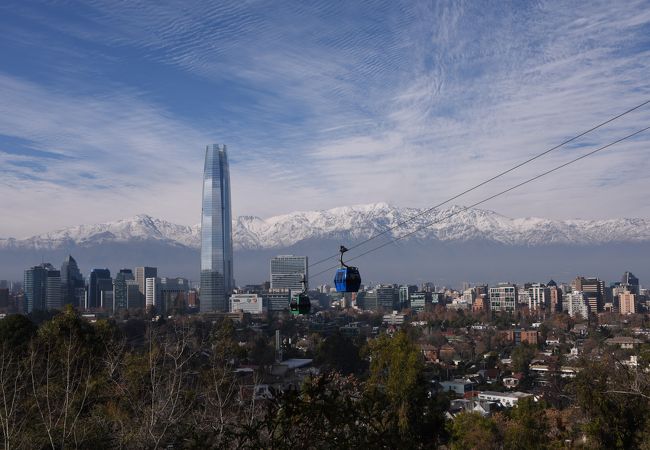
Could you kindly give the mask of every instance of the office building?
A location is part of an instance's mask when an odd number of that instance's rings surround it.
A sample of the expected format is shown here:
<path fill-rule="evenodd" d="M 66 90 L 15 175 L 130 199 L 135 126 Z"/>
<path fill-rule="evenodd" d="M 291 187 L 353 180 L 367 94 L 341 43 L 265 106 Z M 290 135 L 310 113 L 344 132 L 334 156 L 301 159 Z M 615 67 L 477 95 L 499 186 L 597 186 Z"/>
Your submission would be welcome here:
<path fill-rule="evenodd" d="M 61 278 L 60 271 L 56 269 L 49 263 L 44 263 L 26 270 L 24 274 L 24 307 L 23 311 L 30 313 L 36 310 L 47 310 L 60 309 L 62 306 L 62 301 Z"/>
<path fill-rule="evenodd" d="M 60 309 L 63 305 L 62 301 L 61 272 L 48 264 L 47 267 L 46 294 L 46 309 L 49 310 Z"/>
<path fill-rule="evenodd" d="M 109 269 L 93 269 L 90 274 L 87 291 L 86 306 L 85 304 L 86 309 L 97 309 L 105 307 L 103 303 L 108 301 L 108 297 L 104 292 L 110 291 L 112 298 L 113 283 Z"/>
<path fill-rule="evenodd" d="M 595 277 L 587 278 L 579 276 L 572 282 L 572 289 L 575 291 L 581 291 L 586 295 L 589 306 L 589 311 L 594 313 L 602 311 L 604 306 L 606 293 L 605 292 L 605 282 Z"/>
<path fill-rule="evenodd" d="M 255 314 L 261 314 L 264 312 L 263 303 L 263 298 L 257 294 L 232 294 L 230 297 L 230 311 L 233 312 L 241 311 L 246 313 Z"/>
<path fill-rule="evenodd" d="M 200 312 L 228 312 L 228 298 L 234 287 L 230 180 L 226 146 L 215 144 L 206 148 L 204 170 L 202 201 L 201 236 Z"/>
<path fill-rule="evenodd" d="M 139 286 L 136 280 L 126 280 L 126 285 L 127 309 L 144 309 L 144 296 L 140 292 Z"/>
<path fill-rule="evenodd" d="M 0 287 L 0 308 L 8 308 L 9 306 L 9 297 L 10 299 L 9 293 L 9 289 L 5 287 L 5 288 Z"/>
<path fill-rule="evenodd" d="M 174 310 L 184 310 L 187 304 L 187 297 L 190 290 L 189 281 L 183 278 L 147 278 L 145 281 L 145 305 L 147 309 L 154 307 L 156 312 L 162 315 L 172 314 Z"/>
<path fill-rule="evenodd" d="M 44 266 L 35 266 L 24 271 L 24 305 L 26 314 L 38 310 L 45 310 L 46 306 L 47 271 Z"/>
<path fill-rule="evenodd" d="M 141 293 L 143 300 L 146 294 L 146 288 L 145 284 L 147 278 L 156 278 L 158 275 L 156 267 L 148 267 L 144 266 L 142 267 L 136 267 L 135 272 L 135 279 L 137 283 L 139 288 L 139 292 Z"/>
<path fill-rule="evenodd" d="M 621 281 L 621 286 L 628 291 L 633 294 L 639 296 L 640 290 L 639 279 L 630 272 L 626 271 L 623 275 Z"/>
<path fill-rule="evenodd" d="M 131 269 L 121 269 L 118 274 L 116 274 L 113 284 L 113 299 L 114 303 L 113 312 L 126 309 L 128 308 L 128 288 L 127 281 L 135 281 L 135 278 Z M 137 282 L 133 284 L 137 287 Z"/>
<path fill-rule="evenodd" d="M 497 311 L 514 312 L 516 309 L 517 300 L 518 298 L 516 285 L 507 283 L 501 283 L 495 287 L 489 287 L 489 303 L 491 311 Z"/>
<path fill-rule="evenodd" d="M 410 296 L 414 293 L 418 291 L 417 286 L 411 285 L 403 285 L 399 287 L 399 304 L 400 308 L 410 308 Z"/>
<path fill-rule="evenodd" d="M 282 255 L 271 258 L 270 262 L 270 271 L 271 289 L 288 289 L 298 291 L 302 291 L 302 282 L 304 278 L 306 288 L 308 288 L 308 257 L 304 256 L 285 255 Z"/>
<path fill-rule="evenodd" d="M 399 299 L 398 290 L 393 286 L 388 286 L 380 285 L 375 288 L 375 292 L 377 297 L 377 307 L 385 311 L 392 311 L 398 309 L 398 305 Z"/>
<path fill-rule="evenodd" d="M 75 259 L 70 254 L 61 264 L 61 279 L 62 301 L 64 305 L 69 304 L 75 307 L 80 307 L 84 305 L 85 289 L 85 285 L 83 277 Z"/>
<path fill-rule="evenodd" d="M 289 309 L 290 297 L 290 289 L 275 289 L 271 290 L 265 294 L 267 307 L 269 312 L 277 312 L 286 311 Z"/>
<path fill-rule="evenodd" d="M 418 292 L 411 293 L 410 298 L 410 308 L 416 311 L 426 311 L 426 305 L 431 303 L 431 293 L 430 293 L 420 291 Z"/>
<path fill-rule="evenodd" d="M 357 303 L 358 307 L 364 310 L 373 311 L 379 311 L 379 308 L 376 290 L 358 291 L 357 299 Z"/>
<path fill-rule="evenodd" d="M 188 304 L 188 295 L 190 291 L 190 285 L 188 280 L 184 278 L 168 278 L 164 277 L 160 279 L 159 286 L 160 294 L 159 292 L 160 310 L 165 312 L 165 314 L 183 312 Z"/>

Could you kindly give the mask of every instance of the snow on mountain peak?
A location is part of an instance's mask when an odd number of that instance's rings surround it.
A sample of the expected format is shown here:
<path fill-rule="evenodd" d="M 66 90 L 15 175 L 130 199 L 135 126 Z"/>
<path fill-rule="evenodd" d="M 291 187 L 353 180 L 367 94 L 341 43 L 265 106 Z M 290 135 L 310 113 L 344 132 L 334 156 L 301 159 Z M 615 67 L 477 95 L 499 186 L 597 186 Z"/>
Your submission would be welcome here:
<path fill-rule="evenodd" d="M 512 219 L 489 210 L 471 209 L 456 205 L 432 211 L 413 208 L 400 208 L 382 202 L 369 204 L 338 207 L 326 210 L 294 212 L 265 219 L 253 216 L 240 216 L 233 223 L 234 248 L 244 249 L 283 248 L 308 239 L 334 239 L 354 243 L 385 231 L 387 237 L 396 238 L 409 233 L 408 239 L 455 241 L 486 240 L 511 245 L 580 244 L 650 241 L 650 222 L 646 219 L 568 220 L 555 220 L 533 217 Z M 11 239 L 0 240 L 0 247 L 56 248 L 71 244 L 85 246 L 111 242 L 123 242 L 147 240 L 158 240 L 194 248 L 200 247 L 200 225 L 189 226 L 174 224 L 142 213 L 133 217 L 101 224 L 76 226 L 21 240 Z"/>

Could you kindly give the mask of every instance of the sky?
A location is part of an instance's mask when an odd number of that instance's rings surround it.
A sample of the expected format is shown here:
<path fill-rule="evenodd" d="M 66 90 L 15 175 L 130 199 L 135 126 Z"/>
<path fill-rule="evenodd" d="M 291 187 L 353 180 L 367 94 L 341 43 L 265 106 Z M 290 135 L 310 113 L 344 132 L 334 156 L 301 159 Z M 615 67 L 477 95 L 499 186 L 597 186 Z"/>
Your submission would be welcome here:
<path fill-rule="evenodd" d="M 650 1 L 492 1 L 441 1 L 393 0 L 233 1 L 3 0 L 0 9 L 0 237 L 24 237 L 72 225 L 98 223 L 145 213 L 180 224 L 199 223 L 204 147 L 212 143 L 226 143 L 231 164 L 233 214 L 266 217 L 289 212 L 377 202 L 407 207 L 428 207 L 650 98 Z M 481 206 L 512 217 L 537 216 L 553 218 L 650 217 L 650 134 L 646 133 Z M 467 205 L 650 124 L 650 105 L 457 201 Z"/>

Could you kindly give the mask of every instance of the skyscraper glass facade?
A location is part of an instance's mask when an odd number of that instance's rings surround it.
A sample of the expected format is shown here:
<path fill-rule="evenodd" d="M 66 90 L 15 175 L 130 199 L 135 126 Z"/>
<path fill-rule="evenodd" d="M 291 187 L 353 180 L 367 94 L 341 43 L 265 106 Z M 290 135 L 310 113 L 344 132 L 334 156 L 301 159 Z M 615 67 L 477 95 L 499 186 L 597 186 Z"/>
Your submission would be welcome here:
<path fill-rule="evenodd" d="M 115 277 L 113 284 L 113 311 L 115 311 L 127 309 L 128 305 L 128 290 L 127 281 L 136 281 L 131 269 L 122 269 Z"/>
<path fill-rule="evenodd" d="M 89 279 L 88 286 L 87 304 L 84 306 L 88 309 L 102 308 L 102 291 L 112 291 L 113 287 L 112 288 L 113 283 L 109 269 L 92 269 Z"/>
<path fill-rule="evenodd" d="M 76 307 L 83 306 L 84 296 L 84 280 L 76 261 L 70 254 L 64 261 L 61 266 L 61 274 L 62 298 L 63 304 L 70 304 Z"/>
<path fill-rule="evenodd" d="M 24 304 L 26 313 L 30 313 L 36 310 L 46 310 L 47 280 L 47 271 L 45 267 L 41 266 L 36 266 L 24 271 L 24 293 L 25 297 Z"/>
<path fill-rule="evenodd" d="M 206 148 L 203 185 L 201 232 L 201 255 L 200 306 L 201 312 L 222 311 L 228 311 L 228 296 L 234 287 L 231 204 L 229 169 L 226 149 L 225 145 L 215 144 Z"/>

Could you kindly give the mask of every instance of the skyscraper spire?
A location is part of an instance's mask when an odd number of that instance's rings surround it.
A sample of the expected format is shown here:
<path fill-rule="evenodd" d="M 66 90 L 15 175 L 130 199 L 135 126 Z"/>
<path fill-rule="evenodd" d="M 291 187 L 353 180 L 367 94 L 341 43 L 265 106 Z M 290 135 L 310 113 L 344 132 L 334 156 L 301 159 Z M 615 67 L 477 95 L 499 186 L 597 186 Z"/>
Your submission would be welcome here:
<path fill-rule="evenodd" d="M 220 311 L 224 312 L 228 310 L 228 296 L 234 288 L 231 201 L 229 169 L 225 145 L 216 144 L 206 147 L 203 184 L 201 232 L 201 251 L 200 306 L 201 312 Z"/>

